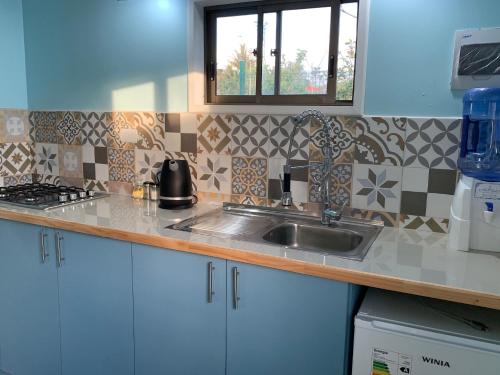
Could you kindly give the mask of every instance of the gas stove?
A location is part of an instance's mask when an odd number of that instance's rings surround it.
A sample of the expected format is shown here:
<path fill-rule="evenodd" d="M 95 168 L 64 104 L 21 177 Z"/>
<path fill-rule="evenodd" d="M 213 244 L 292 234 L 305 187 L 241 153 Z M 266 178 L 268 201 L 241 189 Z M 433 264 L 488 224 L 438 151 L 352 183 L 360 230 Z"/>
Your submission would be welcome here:
<path fill-rule="evenodd" d="M 30 183 L 6 187 L 0 187 L 0 203 L 42 210 L 47 210 L 84 202 L 90 201 L 107 196 L 107 194 L 70 186 L 61 186 L 45 183 Z"/>

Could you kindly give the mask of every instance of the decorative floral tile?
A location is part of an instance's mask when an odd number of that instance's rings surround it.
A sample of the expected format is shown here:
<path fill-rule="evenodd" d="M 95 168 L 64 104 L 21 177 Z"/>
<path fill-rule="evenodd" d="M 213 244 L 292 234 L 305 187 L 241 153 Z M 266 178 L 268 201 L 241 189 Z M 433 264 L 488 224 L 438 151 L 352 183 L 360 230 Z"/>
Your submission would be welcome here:
<path fill-rule="evenodd" d="M 33 144 L 36 142 L 35 135 L 36 137 L 35 130 L 35 112 L 29 112 L 28 117 L 29 124 L 28 128 L 29 138 L 29 142 Z"/>
<path fill-rule="evenodd" d="M 290 144 L 290 139 L 292 135 L 294 126 L 291 116 L 270 116 L 269 121 L 269 128 L 270 132 L 269 141 L 269 157 L 280 157 L 287 158 Z M 296 133 L 292 138 L 291 158 L 297 160 L 309 160 L 309 141 L 310 121 L 309 121 L 297 127 Z"/>
<path fill-rule="evenodd" d="M 259 206 L 268 206 L 269 201 L 265 198 L 253 196 L 237 195 L 233 194 L 232 196 L 231 194 L 231 203 Z"/>
<path fill-rule="evenodd" d="M 106 113 L 106 120 L 108 127 L 107 142 L 108 146 L 117 149 L 134 149 L 135 145 L 138 140 L 137 129 L 137 121 L 131 113 L 120 112 Z"/>
<path fill-rule="evenodd" d="M 232 157 L 232 194 L 253 196 L 261 198 L 267 198 L 268 160 L 263 158 L 254 158 Z"/>
<path fill-rule="evenodd" d="M 449 220 L 447 219 L 434 218 L 421 216 L 408 215 L 400 214 L 400 227 L 406 229 L 410 229 L 419 231 L 441 233 L 447 233 L 448 231 Z"/>
<path fill-rule="evenodd" d="M 0 143 L 12 143 L 27 142 L 31 139 L 29 139 L 30 124 L 28 118 L 28 112 L 23 110 L 0 110 Z"/>
<path fill-rule="evenodd" d="M 133 183 L 135 176 L 135 151 L 128 149 L 120 149 L 108 148 L 109 176 L 110 181 L 118 182 Z M 110 184 L 110 192 L 112 190 Z"/>
<path fill-rule="evenodd" d="M 353 133 L 353 129 L 355 118 L 340 116 L 330 117 L 328 120 L 332 122 L 332 130 L 329 137 L 333 138 L 334 148 L 332 158 L 334 162 L 347 163 L 352 163 L 354 156 L 354 147 L 355 141 Z M 312 120 L 310 127 L 309 157 L 311 161 L 322 161 L 325 154 L 327 135 L 325 134 L 321 125 L 317 120 Z"/>
<path fill-rule="evenodd" d="M 56 127 L 58 142 L 59 144 L 76 145 L 81 145 L 81 127 L 82 129 L 81 120 L 81 112 L 57 112 L 57 116 Z"/>
<path fill-rule="evenodd" d="M 351 205 L 351 193 L 353 168 L 352 164 L 339 164 L 341 163 L 332 165 L 330 186 L 331 202 L 335 205 L 340 206 L 344 205 L 349 206 Z M 309 184 L 309 201 L 313 203 L 321 203 L 323 199 L 322 200 L 321 192 L 319 188 L 322 175 L 321 164 L 319 164 L 314 168 L 310 168 L 309 173 L 310 173 Z"/>
<path fill-rule="evenodd" d="M 229 116 L 224 117 L 220 115 L 198 115 L 199 126 L 198 127 L 198 153 L 219 154 L 224 154 L 231 155 L 231 150 L 230 148 L 231 144 L 230 133 L 231 129 L 228 123 Z"/>
<path fill-rule="evenodd" d="M 32 173 L 33 161 L 34 159 L 33 150 L 30 144 L 26 142 L 20 143 L 8 143 L 0 145 L 0 154 L 1 156 L 0 175 L 20 175 Z"/>
<path fill-rule="evenodd" d="M 59 164 L 58 149 L 58 145 L 56 144 L 37 143 L 35 146 L 35 171 L 41 175 L 59 175 Z"/>
<path fill-rule="evenodd" d="M 141 150 L 137 149 L 136 152 L 135 161 L 135 165 L 136 175 L 144 181 L 148 181 L 153 182 L 157 180 L 156 178 L 157 174 L 161 171 L 165 158 L 165 153 L 161 151 L 153 150 Z"/>
<path fill-rule="evenodd" d="M 403 164 L 403 160 L 405 143 L 405 135 L 408 119 L 404 118 L 396 118 L 365 117 L 361 118 L 356 118 L 354 125 L 355 145 L 354 158 L 356 163 L 367 164 L 380 164 L 400 166 Z"/>
<path fill-rule="evenodd" d="M 93 190 L 99 192 L 109 192 L 109 186 L 108 188 L 109 183 L 108 181 L 104 181 L 96 180 L 85 179 L 84 182 L 84 188 L 87 190 Z"/>
<path fill-rule="evenodd" d="M 193 191 L 197 191 L 197 154 L 193 153 L 175 152 L 166 152 L 165 158 L 171 160 L 186 160 L 188 163 L 191 175 Z"/>
<path fill-rule="evenodd" d="M 385 227 L 399 227 L 398 216 L 400 215 L 396 213 L 368 210 L 355 209 L 351 209 L 346 215 L 351 217 L 370 220 L 382 221 Z"/>
<path fill-rule="evenodd" d="M 406 130 L 406 146 L 404 156 L 404 166 L 413 166 L 430 168 L 457 169 L 457 162 L 459 150 L 461 123 L 461 119 L 436 119 L 409 119 Z"/>
<path fill-rule="evenodd" d="M 132 121 L 138 133 L 138 138 L 136 146 L 138 149 L 147 150 L 156 150 L 165 151 L 165 118 L 164 114 L 158 114 L 147 112 L 137 112 L 129 114 L 130 121 Z"/>
<path fill-rule="evenodd" d="M 55 144 L 58 143 L 56 124 L 57 122 L 57 112 L 41 112 L 38 111 L 30 113 L 30 117 L 31 121 L 34 128 L 34 138 L 35 142 L 46 143 L 51 143 Z"/>
<path fill-rule="evenodd" d="M 402 167 L 375 165 L 354 164 L 352 196 L 352 207 L 357 208 L 379 211 L 394 212 L 398 213 L 400 209 Z"/>
<path fill-rule="evenodd" d="M 208 155 L 204 154 L 199 157 L 197 165 L 198 169 L 198 190 L 205 192 L 210 192 L 226 194 L 231 194 L 231 157 L 224 155 Z"/>
<path fill-rule="evenodd" d="M 239 115 L 231 115 L 229 119 L 229 123 L 232 128 L 231 137 L 232 141 L 231 146 L 233 156 L 254 157 L 268 157 L 269 125 L 269 116 Z"/>
<path fill-rule="evenodd" d="M 13 176 L 9 176 L 3 177 L 3 186 L 15 186 L 15 185 L 31 183 L 33 182 L 33 178 L 32 174 L 22 174 L 24 175 Z"/>
<path fill-rule="evenodd" d="M 47 183 L 56 185 L 60 185 L 61 183 L 60 184 L 61 177 L 57 175 L 44 175 L 36 174 L 37 173 L 33 174 L 33 180 L 34 182 Z"/>
<path fill-rule="evenodd" d="M 59 169 L 61 177 L 78 178 L 83 179 L 83 172 L 82 165 L 83 167 L 82 154 L 82 146 L 74 145 L 59 145 L 58 151 L 59 161 Z"/>
<path fill-rule="evenodd" d="M 98 146 L 107 147 L 107 131 L 108 127 L 106 122 L 106 118 L 107 114 L 99 112 L 91 112 L 89 113 L 82 113 L 81 117 L 81 121 L 82 133 L 81 131 L 82 143 L 84 145 L 89 144 L 92 146 Z"/>

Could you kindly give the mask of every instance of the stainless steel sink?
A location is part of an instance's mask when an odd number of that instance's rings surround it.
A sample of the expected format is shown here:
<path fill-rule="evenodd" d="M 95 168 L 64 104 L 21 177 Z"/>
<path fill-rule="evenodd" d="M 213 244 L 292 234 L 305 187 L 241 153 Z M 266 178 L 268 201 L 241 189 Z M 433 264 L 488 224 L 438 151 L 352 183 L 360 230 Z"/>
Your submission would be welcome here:
<path fill-rule="evenodd" d="M 321 224 L 319 217 L 303 212 L 272 208 L 240 205 L 225 203 L 222 209 L 217 209 L 203 215 L 198 216 L 167 227 L 166 228 L 213 236 L 267 244 L 331 255 L 358 260 L 362 260 L 373 242 L 383 227 L 382 223 L 378 222 L 345 217 L 341 220 L 328 225 Z"/>
<path fill-rule="evenodd" d="M 363 237 L 359 232 L 343 229 L 333 229 L 329 227 L 321 227 L 288 222 L 279 225 L 267 232 L 263 237 L 264 240 L 270 242 L 294 248 L 305 248 L 316 251 L 336 252 L 340 251 L 342 252 L 354 250 L 363 241 Z"/>

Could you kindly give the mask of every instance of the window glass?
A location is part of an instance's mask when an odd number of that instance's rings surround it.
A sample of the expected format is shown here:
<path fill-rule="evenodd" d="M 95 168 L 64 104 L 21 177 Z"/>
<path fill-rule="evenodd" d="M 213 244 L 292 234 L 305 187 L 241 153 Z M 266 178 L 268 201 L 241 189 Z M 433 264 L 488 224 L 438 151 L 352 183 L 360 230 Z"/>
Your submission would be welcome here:
<path fill-rule="evenodd" d="M 275 66 L 277 50 L 276 41 L 277 15 L 276 13 L 265 13 L 263 19 L 263 41 L 262 72 L 262 95 L 275 95 Z"/>
<path fill-rule="evenodd" d="M 256 95 L 256 60 L 257 38 L 257 26 L 258 18 L 256 14 L 246 15 L 217 18 L 216 33 L 216 46 L 217 50 L 216 54 L 217 84 L 217 95 Z"/>
<path fill-rule="evenodd" d="M 358 3 L 345 3 L 340 6 L 339 35 L 338 54 L 336 100 L 346 100 L 351 101 L 353 98 L 354 73 L 355 67 L 356 41 L 357 33 L 357 25 Z"/>
<path fill-rule="evenodd" d="M 330 7 L 295 10 L 287 10 L 282 12 L 282 43 L 280 69 L 280 95 L 302 95 L 327 94 L 327 89 L 329 54 L 331 11 Z"/>

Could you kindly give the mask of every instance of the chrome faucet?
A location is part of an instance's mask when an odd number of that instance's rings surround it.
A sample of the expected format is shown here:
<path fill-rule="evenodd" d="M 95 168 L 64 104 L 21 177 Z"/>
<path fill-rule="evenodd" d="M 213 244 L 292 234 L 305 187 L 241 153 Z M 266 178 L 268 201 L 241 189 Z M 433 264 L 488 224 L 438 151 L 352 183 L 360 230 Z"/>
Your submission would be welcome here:
<path fill-rule="evenodd" d="M 331 194 L 330 187 L 332 164 L 332 158 L 334 150 L 333 131 L 332 122 L 328 120 L 324 114 L 315 110 L 307 110 L 292 118 L 294 126 L 290 137 L 290 141 L 285 165 L 283 167 L 282 192 L 282 206 L 291 206 L 293 202 L 290 186 L 291 184 L 291 173 L 293 169 L 317 167 L 321 167 L 321 176 L 319 180 L 314 182 L 319 183 L 319 188 L 323 203 L 323 208 L 321 214 L 321 220 L 322 224 L 328 225 L 333 221 L 337 221 L 341 219 L 343 210 L 347 202 L 346 200 L 339 210 L 333 210 L 331 203 Z M 320 122 L 322 129 L 322 134 L 324 138 L 324 158 L 323 163 L 313 165 L 311 164 L 303 166 L 292 166 L 291 161 L 292 141 L 296 134 L 298 127 L 310 118 L 315 119 Z"/>

